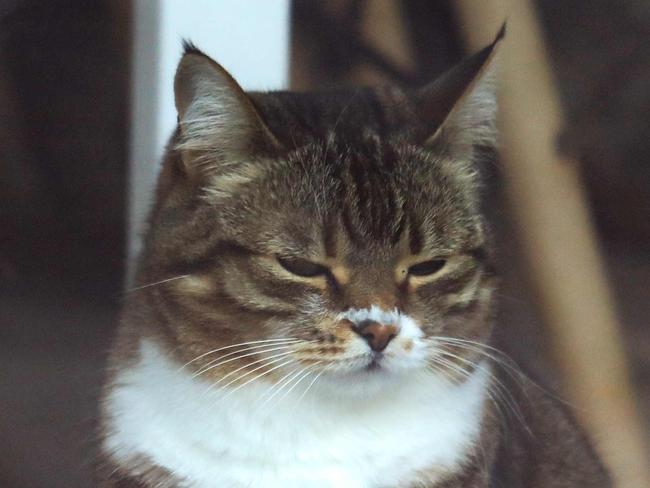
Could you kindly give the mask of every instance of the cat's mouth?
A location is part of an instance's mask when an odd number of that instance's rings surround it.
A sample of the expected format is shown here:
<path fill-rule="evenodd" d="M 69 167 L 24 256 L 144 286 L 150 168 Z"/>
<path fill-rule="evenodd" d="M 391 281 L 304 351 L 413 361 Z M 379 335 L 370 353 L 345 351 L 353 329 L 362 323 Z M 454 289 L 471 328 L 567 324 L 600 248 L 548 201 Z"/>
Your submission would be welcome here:
<path fill-rule="evenodd" d="M 385 361 L 384 357 L 385 357 L 383 353 L 379 352 L 380 353 L 373 352 L 369 360 L 368 364 L 364 367 L 364 371 L 373 372 L 378 372 L 385 369 L 384 363 Z"/>
<path fill-rule="evenodd" d="M 389 357 L 385 353 L 379 352 L 373 352 L 360 355 L 352 361 L 344 361 L 341 368 L 336 368 L 332 371 L 335 375 L 340 374 L 345 375 L 349 375 L 353 377 L 357 377 L 357 375 L 363 375 L 370 374 L 374 375 L 390 373 L 392 369 L 390 364 Z"/>

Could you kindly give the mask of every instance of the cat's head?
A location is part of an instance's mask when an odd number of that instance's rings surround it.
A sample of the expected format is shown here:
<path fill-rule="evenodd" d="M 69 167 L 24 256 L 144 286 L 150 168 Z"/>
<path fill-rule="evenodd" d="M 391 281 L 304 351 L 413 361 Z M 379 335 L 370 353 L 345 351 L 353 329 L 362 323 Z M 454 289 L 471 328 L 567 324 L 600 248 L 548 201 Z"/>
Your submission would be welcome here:
<path fill-rule="evenodd" d="M 469 341 L 484 341 L 490 333 L 490 313 L 493 284 L 485 228 L 479 209 L 476 147 L 494 145 L 495 94 L 492 77 L 494 53 L 498 40 L 424 88 L 409 92 L 388 88 L 319 93 L 245 93 L 223 68 L 189 44 L 174 79 L 179 126 L 166 157 L 139 271 L 140 284 L 162 282 L 141 291 L 161 331 L 188 368 L 223 386 L 253 381 L 309 381 L 317 376 L 342 391 L 374 391 L 405 375 L 434 374 L 460 381 L 478 354 Z"/>

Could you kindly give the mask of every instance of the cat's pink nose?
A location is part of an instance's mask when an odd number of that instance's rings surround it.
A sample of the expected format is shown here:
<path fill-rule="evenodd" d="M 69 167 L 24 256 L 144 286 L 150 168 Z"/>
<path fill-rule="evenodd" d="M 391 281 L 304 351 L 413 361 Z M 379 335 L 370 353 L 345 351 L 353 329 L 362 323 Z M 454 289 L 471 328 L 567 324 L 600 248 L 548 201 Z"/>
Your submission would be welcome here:
<path fill-rule="evenodd" d="M 375 321 L 369 320 L 365 320 L 352 326 L 353 331 L 365 339 L 368 344 L 373 351 L 380 352 L 386 349 L 390 341 L 396 337 L 397 333 L 397 328 L 393 325 L 385 325 Z"/>

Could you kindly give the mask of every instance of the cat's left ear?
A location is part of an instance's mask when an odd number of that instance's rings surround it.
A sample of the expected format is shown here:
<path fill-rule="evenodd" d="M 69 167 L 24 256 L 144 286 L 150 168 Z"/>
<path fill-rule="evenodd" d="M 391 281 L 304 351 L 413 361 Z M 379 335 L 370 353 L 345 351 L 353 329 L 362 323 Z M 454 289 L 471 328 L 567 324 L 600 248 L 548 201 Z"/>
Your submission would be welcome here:
<path fill-rule="evenodd" d="M 239 163 L 250 160 L 257 155 L 270 153 L 279 149 L 280 145 L 249 97 L 230 74 L 221 66 L 190 43 L 185 42 L 185 52 L 178 66 L 174 82 L 175 103 L 177 108 L 180 133 L 180 139 L 176 146 L 181 153 L 186 171 L 192 176 L 208 171 L 212 174 L 219 174 Z"/>
<path fill-rule="evenodd" d="M 421 123 L 416 132 L 416 142 L 429 147 L 436 147 L 455 158 L 471 159 L 475 146 L 494 146 L 496 142 L 496 120 L 497 98 L 495 78 L 495 59 L 499 45 L 505 34 L 505 23 L 492 43 L 446 72 L 432 83 L 417 91 L 414 96 L 414 106 Z"/>

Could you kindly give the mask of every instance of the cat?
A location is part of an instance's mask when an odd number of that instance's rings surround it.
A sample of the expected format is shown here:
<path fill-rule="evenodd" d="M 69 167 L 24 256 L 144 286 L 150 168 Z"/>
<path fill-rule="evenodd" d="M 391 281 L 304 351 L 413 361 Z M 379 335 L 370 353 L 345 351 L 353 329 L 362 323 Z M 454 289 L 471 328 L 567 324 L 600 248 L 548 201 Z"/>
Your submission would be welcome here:
<path fill-rule="evenodd" d="M 497 282 L 488 230 L 480 211 L 478 166 L 486 148 L 495 147 L 495 57 L 504 34 L 503 29 L 492 43 L 421 89 L 365 88 L 319 93 L 246 93 L 221 66 L 188 42 L 173 83 L 179 123 L 165 155 L 137 274 L 137 285 L 126 300 L 103 395 L 101 433 L 104 457 L 100 487 L 416 487 L 447 488 L 520 487 L 543 488 L 612 486 L 604 466 L 563 404 L 520 375 L 491 344 L 494 326 L 494 294 Z"/>

